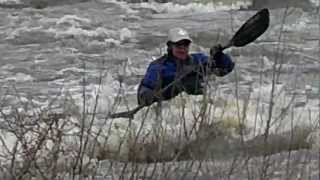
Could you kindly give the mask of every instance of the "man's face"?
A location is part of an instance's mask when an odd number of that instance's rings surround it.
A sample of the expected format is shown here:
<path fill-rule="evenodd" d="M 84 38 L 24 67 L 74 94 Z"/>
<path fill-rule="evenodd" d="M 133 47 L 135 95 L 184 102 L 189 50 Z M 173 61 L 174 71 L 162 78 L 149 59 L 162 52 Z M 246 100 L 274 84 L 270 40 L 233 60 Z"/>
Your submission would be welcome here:
<path fill-rule="evenodd" d="M 179 41 L 175 43 L 173 43 L 173 45 L 172 52 L 175 57 L 180 60 L 186 60 L 188 57 L 190 42 L 189 40 L 183 40 Z"/>

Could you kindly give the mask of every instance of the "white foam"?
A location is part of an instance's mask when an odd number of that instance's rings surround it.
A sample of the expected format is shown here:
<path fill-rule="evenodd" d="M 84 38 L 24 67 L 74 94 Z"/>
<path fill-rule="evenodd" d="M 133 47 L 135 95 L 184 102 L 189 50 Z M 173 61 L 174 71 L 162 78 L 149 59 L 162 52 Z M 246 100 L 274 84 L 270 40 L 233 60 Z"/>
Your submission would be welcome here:
<path fill-rule="evenodd" d="M 107 46 L 118 46 L 122 43 L 120 41 L 112 38 L 108 38 L 103 41 L 105 42 Z"/>
<path fill-rule="evenodd" d="M 127 28 L 122 28 L 119 33 L 120 39 L 120 41 L 125 42 L 130 41 L 130 38 L 131 40 L 134 36 L 134 33 L 130 30 Z"/>
<path fill-rule="evenodd" d="M 22 73 L 18 73 L 13 76 L 6 78 L 6 81 L 10 81 L 21 82 L 28 81 L 32 81 L 35 79 L 30 75 Z"/>
<path fill-rule="evenodd" d="M 11 40 L 9 39 L 14 39 L 19 36 L 23 33 L 26 32 L 39 31 L 43 28 L 39 27 L 29 27 L 23 26 L 25 27 L 20 27 L 15 29 L 15 30 L 8 32 L 6 33 L 8 34 L 6 38 L 4 39 Z"/>
<path fill-rule="evenodd" d="M 115 32 L 111 30 L 108 30 L 102 27 L 98 27 L 94 29 L 87 29 L 83 27 L 91 27 L 91 20 L 87 18 L 81 17 L 74 15 L 66 15 L 61 18 L 57 19 L 58 18 L 43 18 L 40 20 L 44 23 L 46 23 L 53 24 L 47 29 L 42 29 L 43 31 L 51 33 L 54 33 L 56 38 L 62 38 L 66 36 L 80 36 L 99 37 L 104 37 L 115 36 Z"/>
<path fill-rule="evenodd" d="M 15 4 L 19 4 L 22 2 L 19 0 L 0 0 L 0 3 L 6 3 L 10 4 L 15 3 Z"/>
<path fill-rule="evenodd" d="M 311 4 L 312 2 L 314 6 L 319 6 L 320 2 L 319 0 L 310 0 Z"/>
<path fill-rule="evenodd" d="M 80 73 L 88 72 L 89 71 L 82 69 L 84 68 L 71 67 L 67 67 L 69 68 L 65 68 L 57 72 L 57 74 L 62 74 L 67 71 L 75 72 Z"/>
<path fill-rule="evenodd" d="M 238 1 L 237 2 L 230 4 L 232 5 L 227 5 L 220 3 L 209 3 L 205 4 L 199 3 L 191 3 L 184 5 L 175 4 L 170 2 L 171 3 L 167 3 L 159 5 L 159 8 L 162 10 L 159 12 L 165 12 L 170 13 L 175 12 L 173 13 L 180 12 L 195 12 L 199 13 L 212 12 L 226 10 L 236 9 L 240 9 L 240 7 L 245 7 L 249 5 L 249 3 Z"/>
<path fill-rule="evenodd" d="M 90 19 L 84 18 L 79 17 L 75 15 L 65 15 L 56 22 L 57 25 L 68 24 L 69 24 L 73 26 L 77 27 L 81 26 L 85 24 L 89 24 L 91 22 Z"/>
<path fill-rule="evenodd" d="M 212 12 L 224 10 L 239 9 L 242 7 L 246 7 L 250 5 L 252 3 L 248 1 L 238 1 L 234 2 L 230 5 L 223 4 L 222 2 L 216 3 L 201 3 L 193 2 L 183 5 L 170 2 L 166 3 L 159 3 L 153 2 L 143 3 L 133 4 L 129 4 L 125 2 L 119 2 L 112 0 L 99 0 L 102 2 L 108 2 L 108 3 L 112 2 L 118 4 L 129 13 L 137 13 L 138 11 L 132 9 L 131 7 L 137 8 L 138 7 L 149 9 L 150 9 L 159 13 L 171 13 L 186 12 L 195 13 Z"/>
<path fill-rule="evenodd" d="M 290 24 L 286 24 L 283 26 L 283 30 L 288 31 L 296 31 L 301 32 L 306 31 L 310 28 L 309 25 L 310 23 L 311 25 L 311 20 L 310 18 L 306 16 L 303 16 L 299 18 L 294 23 Z M 280 25 L 279 27 L 281 27 Z"/>
<path fill-rule="evenodd" d="M 6 70 L 11 70 L 15 68 L 15 66 L 11 64 L 8 64 L 1 66 L 1 69 Z"/>
<path fill-rule="evenodd" d="M 87 107 L 94 107 L 97 103 L 95 97 L 99 96 L 97 111 L 101 113 L 105 113 L 109 111 L 112 107 L 113 101 L 114 103 L 114 99 L 118 94 L 118 92 L 123 93 L 123 91 L 119 91 L 119 83 L 113 78 L 112 74 L 108 73 L 104 76 L 103 81 L 101 85 L 94 84 L 90 84 L 85 87 L 88 93 L 87 95 L 91 97 L 93 97 L 87 101 Z M 82 98 L 83 100 L 82 94 L 80 94 L 74 97 L 78 106 L 81 107 L 83 106 L 82 102 L 83 104 Z M 84 87 L 82 87 L 82 86 L 78 86 L 78 90 Z M 70 91 L 69 87 L 67 91 Z M 120 94 L 120 96 L 122 95 L 124 94 Z M 74 85 L 73 88 L 75 88 Z"/>
<path fill-rule="evenodd" d="M 72 35 L 76 36 L 80 36 L 82 35 L 92 37 L 96 37 L 100 35 L 101 35 L 101 31 L 97 32 L 96 30 L 87 30 L 77 27 L 73 26 L 66 29 L 66 30 L 50 28 L 48 31 L 56 34 L 56 38 L 59 38 Z"/>

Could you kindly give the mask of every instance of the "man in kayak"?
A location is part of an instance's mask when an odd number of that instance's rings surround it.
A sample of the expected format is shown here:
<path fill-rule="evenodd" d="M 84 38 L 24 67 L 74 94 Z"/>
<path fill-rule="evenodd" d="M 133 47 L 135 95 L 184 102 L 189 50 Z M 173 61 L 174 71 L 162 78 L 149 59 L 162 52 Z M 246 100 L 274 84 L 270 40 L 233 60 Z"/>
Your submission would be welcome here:
<path fill-rule="evenodd" d="M 150 64 L 147 69 L 146 73 L 139 86 L 137 95 L 138 95 L 138 105 L 148 106 L 155 102 L 172 99 L 180 93 L 184 91 L 188 94 L 195 95 L 200 95 L 204 93 L 203 87 L 204 77 L 213 74 L 219 76 L 224 76 L 231 72 L 234 67 L 234 63 L 230 57 L 222 52 L 222 48 L 221 45 L 214 46 L 210 50 L 210 56 L 200 52 L 189 54 L 189 47 L 192 42 L 192 40 L 185 29 L 179 28 L 174 28 L 169 30 L 167 45 L 167 54 L 152 62 Z"/>

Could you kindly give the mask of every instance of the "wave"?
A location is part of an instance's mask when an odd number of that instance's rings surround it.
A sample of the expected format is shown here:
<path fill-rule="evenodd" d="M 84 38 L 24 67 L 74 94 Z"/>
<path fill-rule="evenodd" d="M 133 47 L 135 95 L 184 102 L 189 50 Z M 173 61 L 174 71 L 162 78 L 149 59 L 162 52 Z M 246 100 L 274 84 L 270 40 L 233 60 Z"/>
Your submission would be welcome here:
<path fill-rule="evenodd" d="M 17 9 L 26 8 L 28 7 L 40 9 L 45 8 L 51 6 L 58 6 L 72 4 L 87 2 L 90 0 L 53 0 L 55 1 L 49 0 L 0 0 L 0 8 L 13 8 Z"/>

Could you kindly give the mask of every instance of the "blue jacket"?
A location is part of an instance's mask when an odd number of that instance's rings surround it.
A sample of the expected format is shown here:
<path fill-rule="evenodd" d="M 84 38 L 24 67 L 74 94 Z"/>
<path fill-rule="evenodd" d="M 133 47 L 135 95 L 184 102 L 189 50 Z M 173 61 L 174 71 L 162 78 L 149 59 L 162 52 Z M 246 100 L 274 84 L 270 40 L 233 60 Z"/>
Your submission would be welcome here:
<path fill-rule="evenodd" d="M 224 53 L 220 52 L 215 55 L 214 60 L 209 60 L 209 58 L 206 54 L 200 53 L 196 53 L 190 54 L 188 60 L 184 61 L 177 60 L 171 56 L 165 55 L 158 59 L 152 62 L 147 69 L 146 73 L 144 77 L 139 86 L 138 93 L 138 101 L 139 105 L 144 104 L 149 105 L 156 101 L 163 100 L 167 100 L 177 96 L 180 92 L 184 91 L 190 94 L 197 95 L 202 93 L 202 87 L 203 77 L 206 75 L 214 74 L 218 76 L 223 76 L 231 72 L 234 68 L 234 64 L 230 57 Z"/>

